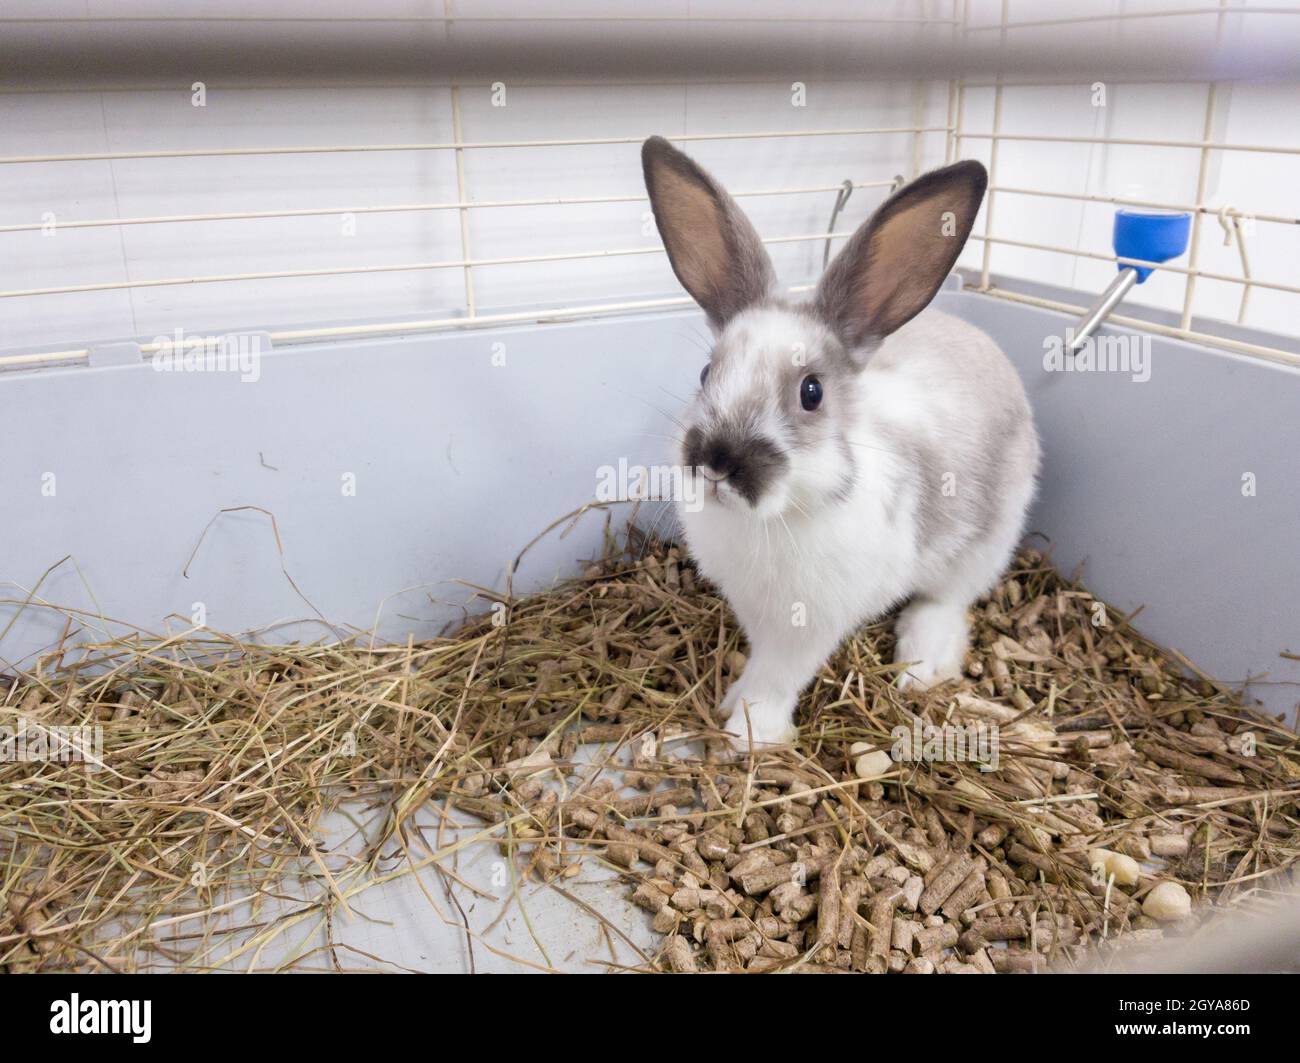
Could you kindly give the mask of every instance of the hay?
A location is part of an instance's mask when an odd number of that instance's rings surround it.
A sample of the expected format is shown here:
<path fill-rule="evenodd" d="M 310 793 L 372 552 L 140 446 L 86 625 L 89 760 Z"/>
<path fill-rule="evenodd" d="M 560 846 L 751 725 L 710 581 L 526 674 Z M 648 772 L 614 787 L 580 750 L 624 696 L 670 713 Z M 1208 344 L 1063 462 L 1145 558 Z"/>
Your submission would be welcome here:
<path fill-rule="evenodd" d="M 51 657 L 4 692 L 0 727 L 102 726 L 102 763 L 0 762 L 0 964 L 11 971 L 202 969 L 252 964 L 292 925 L 331 920 L 371 887 L 432 867 L 459 909 L 452 856 L 473 844 L 500 845 L 519 884 L 536 879 L 558 886 L 595 861 L 614 868 L 663 938 L 643 969 L 1018 971 L 1081 963 L 1087 948 L 1187 932 L 1143 915 L 1140 902 L 1158 881 L 1181 882 L 1204 910 L 1274 895 L 1299 854 L 1300 745 L 1294 733 L 1155 646 L 1030 549 L 977 613 L 968 680 L 916 698 L 895 689 L 890 623 L 868 627 L 827 665 L 802 701 L 799 749 L 725 760 L 710 712 L 744 662 L 737 630 L 721 601 L 664 544 L 641 542 L 591 565 L 580 579 L 533 598 L 504 602 L 453 636 L 416 645 L 263 646 L 203 631 L 165 640 L 118 640 Z M 999 770 L 964 759 L 898 763 L 873 781 L 856 777 L 864 743 L 888 751 L 904 729 L 942 722 L 997 731 Z M 429 844 L 414 817 L 433 806 L 442 818 L 477 817 L 481 830 Z M 1091 849 L 1126 852 L 1143 866 L 1135 885 L 1093 871 Z M 349 845 L 324 850 L 317 839 L 324 817 L 343 814 L 357 822 Z M 342 969 L 333 938 L 323 952 Z"/>

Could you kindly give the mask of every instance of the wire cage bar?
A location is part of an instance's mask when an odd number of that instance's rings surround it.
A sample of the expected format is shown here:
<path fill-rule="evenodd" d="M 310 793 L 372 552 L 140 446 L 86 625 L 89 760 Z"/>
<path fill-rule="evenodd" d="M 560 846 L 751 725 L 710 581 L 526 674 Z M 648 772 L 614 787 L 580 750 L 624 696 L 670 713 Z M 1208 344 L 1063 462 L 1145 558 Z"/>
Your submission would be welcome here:
<path fill-rule="evenodd" d="M 990 180 L 981 229 L 970 237 L 982 250 L 974 290 L 986 296 L 1074 312 L 1078 306 L 1006 288 L 993 280 L 992 253 L 999 246 L 1093 261 L 1115 261 L 1115 256 L 1083 247 L 1018 239 L 1006 233 L 1002 224 L 1009 204 L 1026 197 L 1193 212 L 1193 231 L 1186 264 L 1166 263 L 1159 268 L 1184 278 L 1182 305 L 1177 326 L 1118 316 L 1116 321 L 1214 347 L 1295 364 L 1300 358 L 1291 351 L 1195 329 L 1198 279 L 1238 285 L 1242 290 L 1242 318 L 1252 289 L 1300 296 L 1300 285 L 1289 279 L 1252 275 L 1240 218 L 1279 227 L 1300 225 L 1300 216 L 1208 201 L 1208 175 L 1215 152 L 1300 157 L 1300 142 L 1268 143 L 1220 140 L 1214 137 L 1219 85 L 1206 83 L 1203 135 L 1188 139 L 1011 131 L 1003 128 L 1003 100 L 1008 89 L 1069 82 L 952 79 L 946 82 L 946 120 L 925 123 L 926 82 L 917 83 L 911 124 L 804 129 L 714 130 L 669 137 L 679 142 L 911 135 L 912 177 L 920 170 L 925 136 L 942 135 L 946 159 L 960 158 L 966 143 L 987 144 Z M 644 202 L 643 195 L 586 195 L 475 199 L 466 176 L 465 153 L 489 149 L 540 149 L 640 143 L 641 131 L 610 136 L 467 140 L 462 133 L 460 85 L 450 86 L 453 137 L 429 142 L 181 148 L 138 151 L 94 151 L 0 156 L 0 174 L 29 165 L 197 158 L 399 152 L 452 153 L 455 165 L 455 199 L 389 204 L 359 203 L 336 207 L 80 217 L 56 223 L 61 230 L 197 225 L 353 214 L 413 214 L 456 211 L 459 223 L 460 253 L 434 260 L 107 280 L 2 289 L 0 299 L 51 299 L 76 293 L 434 270 L 462 270 L 464 281 L 463 307 L 457 314 L 387 322 L 271 331 L 275 343 L 297 343 L 380 333 L 471 327 L 527 320 L 548 320 L 689 305 L 686 298 L 634 298 L 510 312 L 483 312 L 475 293 L 475 272 L 505 265 L 533 265 L 663 253 L 661 245 L 582 248 L 542 254 L 475 256 L 470 246 L 470 213 L 505 208 L 565 208 Z M 1002 173 L 1000 147 L 1008 143 L 1137 147 L 1157 151 L 1179 149 L 1197 152 L 1195 199 L 1175 201 L 1033 187 Z M 1026 20 L 1011 19 L 1012 0 L 1002 0 L 998 21 L 976 25 L 969 19 L 969 0 L 953 0 L 949 11 L 916 21 L 950 26 L 954 34 L 1013 34 L 1016 30 L 1102 21 L 1134 21 L 1151 18 L 1300 14 L 1300 9 L 1257 5 L 1189 5 L 1185 8 Z M 1242 270 L 1237 274 L 1198 266 L 1206 215 L 1236 227 Z M 898 175 L 855 174 L 843 184 L 798 184 L 742 189 L 736 196 L 754 197 L 839 194 L 846 183 L 853 189 L 881 189 L 897 185 Z M 89 357 L 90 345 L 77 348 L 0 356 L 0 370 L 80 361 Z M 991 125 L 972 129 L 968 119 L 970 91 L 992 89 Z M 843 239 L 845 231 L 764 235 L 769 245 Z M 0 224 L 0 240 L 43 229 L 42 221 Z M 1120 259 L 1121 264 L 1148 265 L 1138 260 Z M 146 354 L 161 346 L 143 344 Z"/>

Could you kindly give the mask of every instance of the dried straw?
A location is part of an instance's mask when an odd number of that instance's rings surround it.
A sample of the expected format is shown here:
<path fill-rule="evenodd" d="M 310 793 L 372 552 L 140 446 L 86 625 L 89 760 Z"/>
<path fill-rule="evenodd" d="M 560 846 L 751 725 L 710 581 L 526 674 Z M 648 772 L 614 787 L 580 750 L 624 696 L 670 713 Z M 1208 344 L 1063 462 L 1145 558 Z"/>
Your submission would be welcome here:
<path fill-rule="evenodd" d="M 896 690 L 890 623 L 867 627 L 829 662 L 803 700 L 799 748 L 726 759 L 711 713 L 744 660 L 729 612 L 672 547 L 635 540 L 548 593 L 502 604 L 450 637 L 405 645 L 261 645 L 203 630 L 168 639 L 118 638 L 85 648 L 73 664 L 61 651 L 5 685 L 0 726 L 101 725 L 103 763 L 0 762 L 0 964 L 12 971 L 258 968 L 290 928 L 324 924 L 330 968 L 344 969 L 348 948 L 334 944 L 331 921 L 369 888 L 432 867 L 464 923 L 452 857 L 473 845 L 498 845 L 509 858 L 514 890 L 530 879 L 562 886 L 592 860 L 614 868 L 664 936 L 658 954 L 641 953 L 643 970 L 1035 970 L 1079 963 L 1087 947 L 1179 933 L 1142 915 L 1139 902 L 1157 880 L 1178 880 L 1205 906 L 1229 907 L 1272 893 L 1300 854 L 1300 745 L 1294 732 L 1253 710 L 1176 656 L 1159 650 L 1031 549 L 977 612 L 967 680 L 918 697 Z M 990 773 L 967 761 L 903 763 L 872 782 L 855 777 L 853 743 L 890 748 L 895 728 L 915 721 L 989 724 L 999 728 L 1001 768 Z M 1087 854 L 1097 846 L 1131 853 L 1145 868 L 1136 886 L 1097 880 Z M 430 843 L 415 822 L 432 807 L 451 826 L 474 816 L 481 828 Z M 356 823 L 346 844 L 322 847 L 324 821 L 344 816 Z"/>

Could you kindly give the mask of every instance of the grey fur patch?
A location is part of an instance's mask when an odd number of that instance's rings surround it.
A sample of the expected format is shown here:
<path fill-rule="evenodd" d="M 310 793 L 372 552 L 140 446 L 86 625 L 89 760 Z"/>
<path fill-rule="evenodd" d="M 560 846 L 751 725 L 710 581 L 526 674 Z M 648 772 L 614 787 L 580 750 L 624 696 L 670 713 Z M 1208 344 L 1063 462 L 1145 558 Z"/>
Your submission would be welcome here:
<path fill-rule="evenodd" d="M 1013 451 L 1022 445 L 1027 415 L 1017 402 L 1005 399 L 979 419 L 979 430 L 973 439 L 950 438 L 941 445 L 917 438 L 909 426 L 881 423 L 879 427 L 888 447 L 901 457 L 905 468 L 914 471 L 910 483 L 916 490 L 916 514 L 919 542 L 928 545 L 945 542 L 952 551 L 987 537 L 998 523 L 1011 478 L 1019 473 Z"/>
<path fill-rule="evenodd" d="M 857 462 L 848 438 L 857 414 L 853 382 L 860 368 L 836 338 L 828 333 L 805 303 L 793 308 L 785 304 L 781 308 L 817 322 L 817 330 L 810 332 L 811 340 L 806 365 L 784 367 L 779 384 L 779 392 L 783 397 L 782 414 L 796 448 L 812 450 L 830 440 L 836 443 L 844 464 L 838 485 L 831 495 L 830 501 L 839 502 L 847 498 L 857 477 Z M 800 400 L 800 387 L 804 377 L 815 375 L 823 386 L 823 400 L 815 411 L 803 410 Z"/>

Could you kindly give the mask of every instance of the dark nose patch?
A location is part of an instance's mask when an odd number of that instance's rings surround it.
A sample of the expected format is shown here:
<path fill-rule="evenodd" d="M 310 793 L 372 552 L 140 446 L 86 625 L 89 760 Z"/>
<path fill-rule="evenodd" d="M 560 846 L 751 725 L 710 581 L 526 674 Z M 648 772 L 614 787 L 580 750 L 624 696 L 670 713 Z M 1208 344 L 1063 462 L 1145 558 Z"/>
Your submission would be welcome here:
<path fill-rule="evenodd" d="M 761 436 L 722 428 L 706 432 L 693 426 L 687 433 L 684 446 L 684 456 L 687 464 L 695 469 L 706 465 L 714 475 L 724 478 L 751 506 L 755 506 L 760 498 L 787 464 L 787 459 L 774 443 Z"/>

